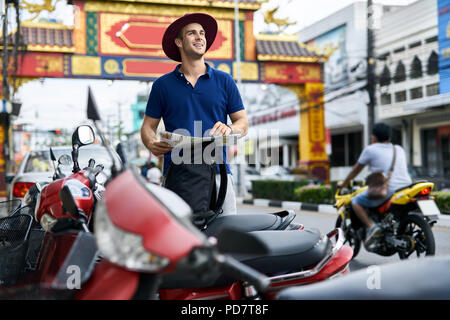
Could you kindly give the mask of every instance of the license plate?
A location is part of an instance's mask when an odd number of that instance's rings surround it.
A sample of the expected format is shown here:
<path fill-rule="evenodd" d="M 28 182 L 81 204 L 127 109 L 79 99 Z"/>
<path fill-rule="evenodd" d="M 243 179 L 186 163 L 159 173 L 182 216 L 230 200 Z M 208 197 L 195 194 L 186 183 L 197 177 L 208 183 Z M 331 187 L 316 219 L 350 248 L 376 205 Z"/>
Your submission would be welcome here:
<path fill-rule="evenodd" d="M 418 201 L 417 202 L 419 207 L 422 213 L 427 216 L 438 216 L 440 215 L 440 211 L 434 200 L 420 200 Z"/>

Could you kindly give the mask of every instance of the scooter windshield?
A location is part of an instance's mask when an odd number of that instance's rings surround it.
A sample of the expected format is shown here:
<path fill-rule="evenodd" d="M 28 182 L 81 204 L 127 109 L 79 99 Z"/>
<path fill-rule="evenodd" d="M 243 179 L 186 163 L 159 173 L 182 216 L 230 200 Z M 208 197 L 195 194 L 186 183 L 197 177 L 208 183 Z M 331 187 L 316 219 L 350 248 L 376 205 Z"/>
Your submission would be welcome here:
<path fill-rule="evenodd" d="M 192 215 L 192 211 L 188 204 L 177 195 L 173 192 L 167 189 L 152 183 L 146 183 L 145 186 L 147 190 L 151 192 L 153 196 L 154 196 L 175 215 L 181 218 L 186 219 L 190 219 Z"/>

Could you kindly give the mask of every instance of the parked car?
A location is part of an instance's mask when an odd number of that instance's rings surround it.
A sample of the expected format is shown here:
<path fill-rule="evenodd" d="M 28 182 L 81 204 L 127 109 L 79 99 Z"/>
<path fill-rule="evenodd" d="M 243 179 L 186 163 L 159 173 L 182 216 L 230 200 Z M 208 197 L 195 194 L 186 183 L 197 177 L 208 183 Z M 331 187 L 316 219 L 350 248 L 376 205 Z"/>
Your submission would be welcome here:
<path fill-rule="evenodd" d="M 245 165 L 244 173 L 245 175 L 245 186 L 247 193 L 251 193 L 252 186 L 252 182 L 251 181 L 255 180 L 259 180 L 263 178 L 260 174 L 258 170 L 256 168 Z M 235 184 L 236 185 L 238 184 L 239 174 L 239 168 L 237 164 L 230 164 L 230 168 L 234 178 Z"/>
<path fill-rule="evenodd" d="M 51 182 L 54 172 L 54 167 L 50 158 L 50 148 L 31 150 L 26 153 L 20 165 L 17 173 L 12 180 L 8 187 L 8 199 L 22 199 L 30 187 L 37 182 L 43 183 L 47 182 Z M 111 171 L 112 163 L 105 147 L 98 145 L 91 145 L 79 149 L 79 156 L 78 161 L 81 168 L 87 167 L 89 159 L 93 158 L 97 164 L 103 164 L 105 173 L 109 175 Z M 72 146 L 63 146 L 59 147 L 52 147 L 53 152 L 57 160 L 63 154 L 71 155 L 72 150 Z M 63 174 L 67 175 L 71 174 L 73 166 L 60 166 Z M 113 154 L 117 161 L 121 161 L 120 158 L 114 150 Z"/>
<path fill-rule="evenodd" d="M 272 166 L 271 166 L 264 168 L 261 169 L 261 175 L 263 179 L 282 180 L 293 181 L 298 180 L 301 178 L 297 175 L 291 174 L 290 170 L 287 168 L 282 166 L 276 165 Z"/>
<path fill-rule="evenodd" d="M 263 178 L 260 173 L 256 168 L 248 166 L 246 166 L 245 171 L 245 179 L 246 189 L 248 193 L 251 193 L 252 191 L 252 181 L 256 180 L 260 180 L 263 179 Z"/>
<path fill-rule="evenodd" d="M 261 168 L 261 172 L 255 168 L 247 165 L 245 167 L 245 186 L 248 193 L 252 193 L 252 181 L 259 180 L 281 180 L 294 181 L 302 179 L 299 175 L 291 174 L 289 169 L 285 167 L 279 166 L 272 166 L 264 168 Z M 233 164 L 230 167 L 234 177 L 236 184 L 239 176 L 239 169 L 237 165 Z"/>

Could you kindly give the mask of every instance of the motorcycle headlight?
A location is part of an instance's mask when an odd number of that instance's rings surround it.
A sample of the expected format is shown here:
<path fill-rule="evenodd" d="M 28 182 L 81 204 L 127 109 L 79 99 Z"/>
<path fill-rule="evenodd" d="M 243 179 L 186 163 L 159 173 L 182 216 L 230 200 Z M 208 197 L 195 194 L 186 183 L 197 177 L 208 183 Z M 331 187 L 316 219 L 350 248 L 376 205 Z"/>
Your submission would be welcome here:
<path fill-rule="evenodd" d="M 104 201 L 99 201 L 96 208 L 94 226 L 97 244 L 100 253 L 103 257 L 111 262 L 131 270 L 141 272 L 156 272 L 166 267 L 170 263 L 169 259 L 159 256 L 147 251 L 143 246 L 141 236 L 124 231 L 115 226 L 110 219 Z"/>
<path fill-rule="evenodd" d="M 42 189 L 41 185 L 38 182 L 31 187 L 29 188 L 24 197 L 24 201 L 27 205 L 31 205 L 36 199 L 37 195 L 38 197 Z"/>

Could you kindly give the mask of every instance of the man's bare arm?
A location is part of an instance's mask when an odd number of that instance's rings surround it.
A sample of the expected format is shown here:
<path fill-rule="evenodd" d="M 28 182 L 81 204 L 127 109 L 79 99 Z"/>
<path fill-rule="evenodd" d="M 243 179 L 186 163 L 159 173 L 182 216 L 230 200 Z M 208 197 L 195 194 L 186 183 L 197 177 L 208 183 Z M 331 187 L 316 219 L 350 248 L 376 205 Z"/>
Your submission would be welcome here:
<path fill-rule="evenodd" d="M 344 181 L 338 183 L 338 187 L 344 187 L 348 185 L 350 181 L 354 179 L 363 169 L 365 166 L 362 165 L 357 162 L 353 167 L 351 172 L 348 175 Z"/>
<path fill-rule="evenodd" d="M 141 138 L 143 143 L 151 152 L 153 154 L 158 157 L 162 156 L 166 153 L 172 150 L 172 147 L 168 144 L 164 142 L 158 141 L 157 136 L 156 138 L 156 133 L 159 123 L 161 119 L 153 118 L 152 117 L 144 116 L 144 120 L 141 129 Z"/>
<path fill-rule="evenodd" d="M 231 127 L 232 128 L 234 133 L 242 134 L 241 135 L 242 137 L 246 135 L 248 131 L 248 119 L 245 110 L 241 110 L 234 113 L 230 114 L 230 118 L 232 122 Z"/>

